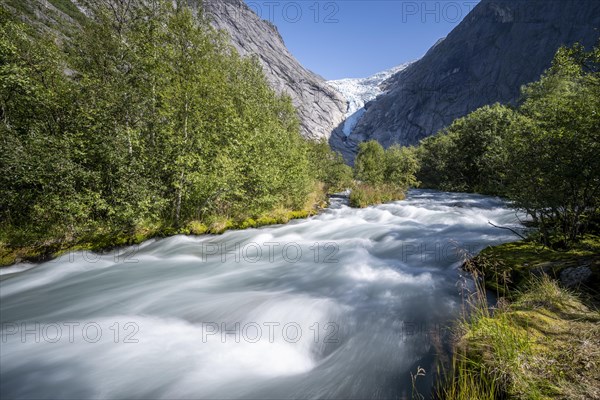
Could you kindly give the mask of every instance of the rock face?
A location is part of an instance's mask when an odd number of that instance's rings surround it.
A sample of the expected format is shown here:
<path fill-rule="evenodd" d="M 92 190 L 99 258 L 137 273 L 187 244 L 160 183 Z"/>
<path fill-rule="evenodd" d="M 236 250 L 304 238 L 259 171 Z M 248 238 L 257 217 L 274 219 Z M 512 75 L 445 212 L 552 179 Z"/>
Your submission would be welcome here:
<path fill-rule="evenodd" d="M 215 26 L 228 32 L 233 44 L 242 55 L 249 55 L 254 54 L 258 56 L 267 77 L 272 87 L 279 93 L 288 93 L 292 98 L 300 117 L 302 133 L 305 137 L 313 139 L 328 138 L 333 130 L 341 124 L 347 109 L 346 100 L 333 88 L 328 85 L 324 79 L 303 67 L 290 53 L 285 46 L 284 42 L 277 29 L 273 24 L 260 18 L 241 0 L 213 0 L 204 2 L 205 9 Z"/>
<path fill-rule="evenodd" d="M 548 68 L 557 49 L 562 45 L 571 45 L 577 41 L 589 47 L 596 43 L 600 35 L 600 0 L 482 0 L 443 41 L 436 43 L 423 58 L 392 77 L 384 83 L 386 91 L 373 102 L 349 137 L 345 138 L 338 132 L 330 141 L 333 147 L 339 150 L 349 159 L 355 150 L 356 144 L 362 141 L 374 139 L 386 146 L 396 143 L 411 145 L 447 126 L 456 118 L 463 116 L 484 105 L 496 102 L 515 103 L 519 100 L 521 85 L 537 80 L 543 71 Z"/>

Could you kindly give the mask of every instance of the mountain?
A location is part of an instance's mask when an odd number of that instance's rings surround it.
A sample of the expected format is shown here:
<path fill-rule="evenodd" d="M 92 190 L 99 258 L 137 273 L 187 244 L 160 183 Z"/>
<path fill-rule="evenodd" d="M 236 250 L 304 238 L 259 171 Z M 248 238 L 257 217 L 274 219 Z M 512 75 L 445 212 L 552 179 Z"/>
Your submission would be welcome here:
<path fill-rule="evenodd" d="M 329 143 L 332 148 L 342 154 L 347 163 L 353 164 L 359 142 L 355 140 L 352 134 L 358 124 L 376 98 L 389 90 L 387 83 L 391 77 L 409 67 L 414 62 L 408 62 L 375 74 L 366 78 L 350 78 L 328 81 L 328 83 L 341 93 L 346 98 L 347 104 L 347 110 L 344 121 L 333 131 L 329 139 Z"/>
<path fill-rule="evenodd" d="M 422 58 L 396 74 L 382 84 L 386 91 L 375 100 L 366 111 L 348 138 L 344 138 L 340 133 L 331 138 L 330 143 L 350 160 L 360 141 L 374 139 L 386 146 L 396 143 L 410 145 L 418 143 L 420 139 L 433 134 L 453 121 L 484 105 L 496 102 L 518 103 L 521 86 L 538 79 L 542 72 L 549 67 L 555 53 L 560 46 L 579 42 L 588 47 L 596 43 L 600 34 L 600 1 L 594 0 L 482 0 L 446 38 L 438 43 Z"/>
<path fill-rule="evenodd" d="M 187 0 L 190 5 L 203 4 L 206 15 L 211 19 L 213 26 L 228 33 L 234 46 L 244 56 L 255 55 L 259 58 L 266 76 L 273 89 L 280 93 L 286 93 L 290 95 L 300 118 L 302 136 L 313 139 L 328 138 L 333 130 L 343 121 L 347 107 L 345 99 L 321 77 L 303 67 L 290 53 L 276 27 L 268 21 L 262 19 L 242 0 L 213 0 L 202 2 L 195 0 Z M 39 31 L 51 31 L 62 36 L 69 36 L 69 32 L 77 27 L 85 17 L 85 0 L 1 0 L 5 5 L 22 19 L 37 27 Z M 124 0 L 106 0 L 124 4 Z M 127 0 L 138 6 L 142 3 L 132 0 Z"/>
<path fill-rule="evenodd" d="M 412 63 L 406 63 L 378 73 L 366 78 L 350 78 L 328 81 L 328 84 L 332 86 L 343 95 L 348 104 L 344 122 L 342 128 L 343 133 L 347 136 L 351 134 L 354 128 L 366 111 L 365 105 L 374 99 L 383 92 L 381 84 L 392 76 L 408 67 Z"/>
<path fill-rule="evenodd" d="M 328 138 L 333 130 L 343 121 L 347 106 L 344 98 L 321 77 L 303 67 L 290 53 L 276 27 L 268 21 L 263 20 L 250 9 L 243 0 L 204 1 L 206 11 L 212 18 L 214 26 L 229 33 L 233 44 L 242 55 L 254 54 L 259 57 L 268 80 L 273 88 L 280 93 L 285 92 L 291 96 L 300 116 L 302 132 L 304 136 L 313 139 Z"/>

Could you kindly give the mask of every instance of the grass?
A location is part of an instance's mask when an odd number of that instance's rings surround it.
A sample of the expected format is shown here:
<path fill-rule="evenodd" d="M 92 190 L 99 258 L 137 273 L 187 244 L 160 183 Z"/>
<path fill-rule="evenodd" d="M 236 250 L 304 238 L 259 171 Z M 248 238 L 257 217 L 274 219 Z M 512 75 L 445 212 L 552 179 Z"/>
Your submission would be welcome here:
<path fill-rule="evenodd" d="M 453 359 L 445 375 L 445 382 L 438 390 L 438 397 L 448 399 L 589 399 L 600 398 L 600 313 L 588 303 L 589 297 L 582 297 L 562 287 L 545 271 L 552 272 L 597 255 L 598 237 L 587 237 L 570 251 L 558 252 L 538 247 L 532 242 L 519 242 L 489 248 L 477 257 L 465 263 L 465 267 L 473 274 L 477 289 L 467 301 L 464 315 L 457 327 Z M 500 298 L 496 307 L 490 307 L 486 300 L 486 288 L 491 286 L 507 296 Z M 522 278 L 517 282 L 499 279 L 517 270 Z"/>
<path fill-rule="evenodd" d="M 57 231 L 50 239 L 36 240 L 28 237 L 12 242 L 6 232 L 1 232 L 0 241 L 0 267 L 8 266 L 21 261 L 38 262 L 49 260 L 70 251 L 86 250 L 99 252 L 120 247 L 134 245 L 156 237 L 166 237 L 180 234 L 187 235 L 222 234 L 229 230 L 256 228 L 269 225 L 284 224 L 292 220 L 306 218 L 319 212 L 326 204 L 326 198 L 322 185 L 316 187 L 307 200 L 306 204 L 300 209 L 296 210 L 280 207 L 257 216 L 221 216 L 215 215 L 207 217 L 202 221 L 191 221 L 179 228 L 157 222 L 147 221 L 132 229 L 125 231 L 112 229 L 104 227 L 95 227 L 85 234 L 75 235 L 66 235 L 62 232 Z"/>
<path fill-rule="evenodd" d="M 484 304 L 480 304 L 460 325 L 461 336 L 457 346 L 453 364 L 453 378 L 442 390 L 442 397 L 449 399 L 489 399 L 504 398 L 527 399 L 585 399 L 600 398 L 600 313 L 589 309 L 573 294 L 562 288 L 547 275 L 534 279 L 513 303 L 502 305 L 492 311 Z"/>
<path fill-rule="evenodd" d="M 369 206 L 376 205 L 399 200 L 403 200 L 405 197 L 405 190 L 394 185 L 390 185 L 384 184 L 375 186 L 362 183 L 355 185 L 350 195 L 349 201 L 351 207 L 360 208 L 364 208 Z"/>

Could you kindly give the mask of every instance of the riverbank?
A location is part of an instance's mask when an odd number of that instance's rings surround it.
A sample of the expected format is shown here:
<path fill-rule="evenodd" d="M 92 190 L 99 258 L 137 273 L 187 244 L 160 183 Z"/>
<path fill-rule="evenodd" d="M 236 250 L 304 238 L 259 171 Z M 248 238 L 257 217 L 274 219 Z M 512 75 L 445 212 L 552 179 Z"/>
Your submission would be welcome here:
<path fill-rule="evenodd" d="M 316 214 L 328 206 L 328 196 L 335 196 L 325 190 L 325 185 L 321 183 L 316 185 L 303 208 L 296 210 L 281 207 L 260 215 L 251 215 L 225 216 L 213 215 L 200 220 L 194 220 L 177 227 L 163 221 L 145 221 L 130 229 L 122 229 L 111 226 L 97 226 L 93 228 L 59 227 L 55 233 L 43 238 L 32 236 L 30 232 L 14 232 L 9 229 L 0 229 L 0 269 L 20 262 L 42 262 L 50 260 L 70 251 L 90 251 L 101 252 L 127 246 L 135 245 L 154 238 L 163 238 L 181 234 L 186 235 L 221 234 L 227 231 L 252 228 L 273 225 L 284 224 L 292 220 L 307 218 Z M 350 192 L 342 194 L 347 200 L 349 206 L 355 208 L 364 208 L 406 199 L 406 190 L 395 185 L 387 184 L 371 185 L 354 181 Z"/>
<path fill-rule="evenodd" d="M 100 252 L 109 251 L 117 248 L 139 244 L 148 240 L 156 238 L 164 238 L 179 235 L 190 235 L 194 236 L 208 234 L 219 235 L 231 230 L 255 228 L 272 225 L 285 224 L 292 220 L 303 219 L 317 214 L 329 205 L 326 193 L 319 187 L 311 195 L 305 206 L 301 209 L 297 210 L 278 208 L 258 216 L 239 216 L 235 217 L 221 216 L 211 216 L 202 221 L 191 221 L 179 228 L 156 221 L 143 223 L 130 230 L 116 230 L 108 228 L 99 228 L 94 231 L 74 236 L 65 235 L 25 244 L 12 244 L 0 239 L 0 268 L 10 266 L 16 263 L 25 262 L 39 263 L 53 259 L 72 251 L 89 251 Z"/>
<path fill-rule="evenodd" d="M 598 279 L 600 267 L 600 236 L 588 236 L 568 251 L 557 251 L 543 248 L 532 242 L 524 241 L 487 248 L 464 265 L 481 284 L 473 299 L 473 307 L 458 325 L 451 381 L 442 390 L 444 399 L 483 399 L 506 398 L 533 399 L 583 399 L 600 398 L 600 314 L 598 310 Z M 497 306 L 490 309 L 485 299 L 485 289 L 493 290 L 500 296 Z"/>

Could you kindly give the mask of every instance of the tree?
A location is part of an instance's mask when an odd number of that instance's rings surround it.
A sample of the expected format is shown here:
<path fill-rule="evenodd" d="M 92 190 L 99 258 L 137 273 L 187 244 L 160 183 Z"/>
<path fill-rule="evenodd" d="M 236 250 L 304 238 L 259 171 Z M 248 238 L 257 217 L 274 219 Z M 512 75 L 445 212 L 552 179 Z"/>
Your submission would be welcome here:
<path fill-rule="evenodd" d="M 455 148 L 449 160 L 455 172 L 455 178 L 465 190 L 489 194 L 503 194 L 506 178 L 505 173 L 507 166 L 508 149 L 506 145 L 506 139 L 515 118 L 515 112 L 508 107 L 498 104 L 490 106 L 485 106 L 454 122 L 449 128 L 449 132 L 456 132 Z"/>
<path fill-rule="evenodd" d="M 309 148 L 309 156 L 314 175 L 316 179 L 325 184 L 327 191 L 340 191 L 351 187 L 353 183 L 353 171 L 351 167 L 346 165 L 340 153 L 333 152 L 326 140 L 321 140 L 316 142 L 308 142 Z"/>
<path fill-rule="evenodd" d="M 0 7 L 0 135 L 0 184 L 3 192 L 0 198 L 0 219 L 5 229 L 12 229 L 17 226 L 30 225 L 28 232 L 35 235 L 49 230 L 51 226 L 59 221 L 66 227 L 62 231 L 67 231 L 78 218 L 88 216 L 82 204 L 91 200 L 90 193 L 77 192 L 77 186 L 87 179 L 86 173 L 74 161 L 72 155 L 80 151 L 79 140 L 73 132 L 73 123 L 71 105 L 75 102 L 72 84 L 63 73 L 64 59 L 53 41 L 40 38 L 34 39 L 29 28 L 11 17 L 4 8 Z"/>
<path fill-rule="evenodd" d="M 425 139 L 417 150 L 421 165 L 418 176 L 425 186 L 446 190 L 462 190 L 504 195 L 514 201 L 514 205 L 529 214 L 538 227 L 541 240 L 548 245 L 558 242 L 567 246 L 588 230 L 590 222 L 598 218 L 600 203 L 600 71 L 600 45 L 588 52 L 579 44 L 570 48 L 562 48 L 558 50 L 551 66 L 538 81 L 525 86 L 522 91 L 522 105 L 516 110 L 496 104 L 490 107 L 483 107 L 460 119 L 436 136 Z"/>
<path fill-rule="evenodd" d="M 440 131 L 437 135 L 423 139 L 417 148 L 416 152 L 419 162 L 419 169 L 416 174 L 418 179 L 423 187 L 442 190 L 465 190 L 463 183 L 456 179 L 457 174 L 454 171 L 455 166 L 451 163 L 450 158 L 456 151 L 456 143 L 457 132 Z"/>
<path fill-rule="evenodd" d="M 515 201 L 517 206 L 525 210 L 539 226 L 542 240 L 549 245 L 557 237 L 564 245 L 574 241 L 586 230 L 588 221 L 598 213 L 600 190 L 600 84 L 598 46 L 591 52 L 585 52 L 581 46 L 576 45 L 572 48 L 561 48 L 557 53 L 550 68 L 539 81 L 526 86 L 523 91 L 524 102 L 521 108 L 523 122 L 517 126 L 511 140 L 510 167 L 511 182 L 508 196 Z"/>
<path fill-rule="evenodd" d="M 385 151 L 381 145 L 381 144 L 373 140 L 361 143 L 360 142 L 358 154 L 355 161 L 355 174 L 357 179 L 366 183 L 375 185 L 384 183 L 385 177 L 385 171 L 386 167 L 385 158 Z"/>
<path fill-rule="evenodd" d="M 419 175 L 428 186 L 438 187 L 443 189 L 491 194 L 501 194 L 505 191 L 508 150 L 506 140 L 516 117 L 516 112 L 505 106 L 498 104 L 491 106 L 485 106 L 453 122 L 449 127 L 433 138 L 429 138 L 424 141 L 420 152 L 422 167 Z"/>
<path fill-rule="evenodd" d="M 150 0 L 143 2 L 107 0 L 90 0 L 85 2 L 88 12 L 79 32 L 61 47 L 32 35 L 25 25 L 14 20 L 0 7 L 0 91 L 1 118 L 0 163 L 3 194 L 0 198 L 0 225 L 2 236 L 28 236 L 20 244 L 60 237 L 73 241 L 87 235 L 128 233 L 139 227 L 162 225 L 168 232 L 179 231 L 191 220 L 207 220 L 214 216 L 230 219 L 242 219 L 284 208 L 304 208 L 317 179 L 309 160 L 310 146 L 300 135 L 298 116 L 289 97 L 277 94 L 270 88 L 257 57 L 242 58 L 234 49 L 225 33 L 215 30 L 203 16 L 201 9 L 192 9 L 184 1 Z M 332 155 L 329 160 L 332 168 L 339 168 L 339 159 Z"/>
<path fill-rule="evenodd" d="M 419 167 L 419 163 L 417 158 L 415 148 L 403 147 L 395 145 L 388 148 L 385 152 L 385 181 L 400 188 L 406 189 L 408 188 L 417 186 L 418 182 L 415 175 Z"/>

